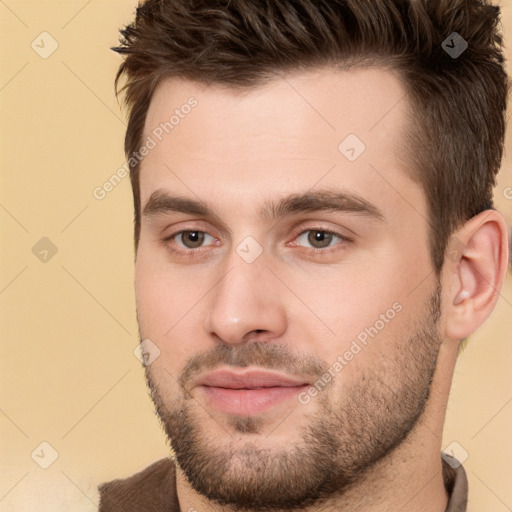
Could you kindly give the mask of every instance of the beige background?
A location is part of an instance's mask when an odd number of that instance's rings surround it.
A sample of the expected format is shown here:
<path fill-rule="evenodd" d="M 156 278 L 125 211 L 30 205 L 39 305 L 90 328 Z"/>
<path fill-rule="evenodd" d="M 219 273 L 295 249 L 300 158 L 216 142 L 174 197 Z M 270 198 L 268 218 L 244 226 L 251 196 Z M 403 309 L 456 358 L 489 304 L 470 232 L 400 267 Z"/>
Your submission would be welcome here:
<path fill-rule="evenodd" d="M 133 352 L 138 342 L 133 289 L 132 202 L 129 178 L 125 179 L 101 201 L 93 197 L 93 189 L 100 186 L 125 163 L 122 151 L 125 121 L 113 93 L 113 79 L 121 58 L 108 49 L 117 43 L 117 28 L 131 20 L 137 0 L 24 1 L 0 0 L 0 106 L 1 110 L 0 161 L 1 175 L 0 198 L 1 245 L 0 302 L 2 324 L 0 411 L 1 464 L 0 481 L 0 511 L 96 511 L 96 483 L 131 474 L 169 453 L 146 390 L 142 367 Z M 510 275 L 492 317 L 473 337 L 458 363 L 448 411 L 443 448 L 456 441 L 454 453 L 468 452 L 465 464 L 470 482 L 470 512 L 512 510 L 512 448 L 511 444 L 512 402 L 511 368 L 512 358 L 512 289 Z M 511 221 L 512 201 L 505 198 L 507 187 L 512 187 L 511 164 L 511 135 L 507 139 L 508 152 L 496 191 L 497 206 Z M 58 252 L 43 262 L 31 250 L 43 236 L 51 240 Z M 512 47 L 512 1 L 502 1 L 507 44 Z M 47 31 L 59 46 L 46 60 L 39 55 L 51 49 L 51 38 L 40 33 Z M 51 462 L 52 448 L 59 456 L 46 470 L 39 465 Z"/>

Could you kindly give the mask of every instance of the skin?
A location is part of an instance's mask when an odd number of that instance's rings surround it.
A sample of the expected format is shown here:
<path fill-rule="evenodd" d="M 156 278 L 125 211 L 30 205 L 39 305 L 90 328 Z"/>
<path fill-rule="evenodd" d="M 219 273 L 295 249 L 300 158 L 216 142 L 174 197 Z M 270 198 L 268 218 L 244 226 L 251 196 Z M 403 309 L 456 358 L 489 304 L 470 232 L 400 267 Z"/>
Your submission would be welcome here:
<path fill-rule="evenodd" d="M 170 211 L 143 216 L 136 262 L 136 300 L 141 339 L 149 338 L 160 349 L 160 356 L 146 368 L 146 377 L 168 436 L 181 425 L 171 415 L 185 408 L 204 456 L 232 455 L 224 469 L 227 487 L 237 478 L 255 483 L 262 454 L 270 455 L 265 464 L 272 479 L 286 476 L 270 463 L 307 445 L 304 435 L 313 424 L 327 429 L 344 450 L 326 455 L 326 460 L 346 465 L 366 453 L 368 462 L 361 473 L 340 477 L 340 491 L 325 495 L 323 501 L 296 510 L 391 510 L 444 511 L 448 500 L 442 479 L 440 449 L 444 416 L 460 339 L 467 337 L 488 317 L 495 304 L 504 279 L 507 258 L 506 223 L 499 213 L 489 210 L 470 220 L 455 233 L 451 243 L 460 250 L 446 262 L 438 280 L 428 253 L 426 200 L 422 188 L 408 176 L 409 164 L 399 144 L 407 127 L 406 116 L 411 110 L 403 85 L 391 71 L 372 68 L 343 71 L 320 69 L 291 75 L 243 92 L 176 79 L 164 80 L 156 89 L 146 118 L 145 137 L 193 95 L 199 104 L 143 159 L 140 177 L 142 210 L 157 190 L 207 203 L 215 214 L 211 217 Z M 292 399 L 249 419 L 214 409 L 194 383 L 199 373 L 183 373 L 190 362 L 222 350 L 255 368 L 277 368 L 282 373 L 315 379 L 349 349 L 356 336 L 375 323 L 395 303 L 402 308 L 326 387 L 306 404 Z M 358 195 L 381 212 L 382 218 L 349 211 L 302 212 L 272 220 L 259 216 L 264 202 L 293 194 L 335 189 Z M 181 510 L 231 510 L 198 492 L 178 466 L 177 487 Z M 367 149 L 352 163 L 337 148 L 348 134 L 357 134 Z M 307 230 L 333 230 L 351 241 L 336 237 L 316 254 Z M 263 253 L 251 264 L 244 261 L 236 248 L 250 235 Z M 207 232 L 200 250 L 187 248 L 181 236 L 169 237 L 184 230 Z M 378 448 L 367 439 L 380 437 L 398 442 L 374 460 Z M 438 316 L 429 306 L 438 297 Z M 360 443 L 361 453 L 348 448 Z M 432 369 L 432 383 L 425 375 Z"/>

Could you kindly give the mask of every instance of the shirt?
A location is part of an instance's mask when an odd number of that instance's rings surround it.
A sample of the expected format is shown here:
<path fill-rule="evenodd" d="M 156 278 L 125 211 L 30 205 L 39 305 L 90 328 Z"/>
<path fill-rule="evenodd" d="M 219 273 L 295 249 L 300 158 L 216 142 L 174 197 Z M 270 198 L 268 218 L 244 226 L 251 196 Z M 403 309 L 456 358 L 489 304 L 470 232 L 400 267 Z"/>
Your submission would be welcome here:
<path fill-rule="evenodd" d="M 99 485 L 98 490 L 100 495 L 99 512 L 180 512 L 176 488 L 176 470 L 175 463 L 169 456 L 155 462 L 132 476 L 122 479 L 116 479 Z M 442 462 L 445 487 L 449 496 L 449 501 L 445 512 L 467 512 L 468 483 L 464 468 L 454 459 L 444 453 Z M 451 461 L 449 465 L 445 459 Z"/>

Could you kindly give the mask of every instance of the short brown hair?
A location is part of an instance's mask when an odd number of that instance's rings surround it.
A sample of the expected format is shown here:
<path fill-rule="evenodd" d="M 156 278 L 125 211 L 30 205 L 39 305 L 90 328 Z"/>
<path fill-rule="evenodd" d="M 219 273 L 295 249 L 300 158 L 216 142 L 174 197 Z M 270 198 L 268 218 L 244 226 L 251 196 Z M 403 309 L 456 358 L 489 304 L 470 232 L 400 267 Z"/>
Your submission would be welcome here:
<path fill-rule="evenodd" d="M 414 179 L 422 186 L 428 202 L 430 251 L 436 273 L 441 272 L 450 235 L 463 222 L 492 206 L 493 189 L 502 158 L 508 85 L 504 64 L 502 37 L 499 28 L 501 9 L 485 0 L 148 0 L 138 5 L 134 22 L 121 29 L 120 45 L 111 49 L 125 56 L 115 78 L 116 94 L 126 89 L 125 102 L 130 112 L 125 140 L 125 152 L 128 158 L 141 146 L 146 116 L 154 89 L 163 79 L 175 77 L 236 88 L 255 87 L 284 73 L 322 66 L 384 66 L 397 70 L 415 110 L 410 113 L 410 135 L 404 143 Z M 140 216 L 139 163 L 130 172 L 135 204 L 135 249 L 140 235 Z M 448 49 L 455 46 L 454 37 L 468 46 L 461 55 L 450 54 Z M 127 83 L 119 90 L 119 80 L 124 74 Z"/>

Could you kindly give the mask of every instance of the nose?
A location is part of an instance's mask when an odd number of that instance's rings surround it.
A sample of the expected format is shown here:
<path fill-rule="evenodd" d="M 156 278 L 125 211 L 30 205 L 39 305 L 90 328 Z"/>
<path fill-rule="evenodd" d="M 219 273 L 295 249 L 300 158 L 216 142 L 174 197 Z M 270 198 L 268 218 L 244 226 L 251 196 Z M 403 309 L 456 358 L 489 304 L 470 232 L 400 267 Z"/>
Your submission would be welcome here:
<path fill-rule="evenodd" d="M 234 345 L 246 343 L 254 334 L 263 335 L 267 338 L 279 337 L 287 330 L 286 307 L 283 301 L 282 285 L 272 272 L 268 269 L 263 255 L 251 263 L 245 262 L 235 253 L 229 261 L 228 269 L 222 278 L 209 295 L 210 299 L 206 328 L 210 335 L 214 335 L 221 342 Z"/>

